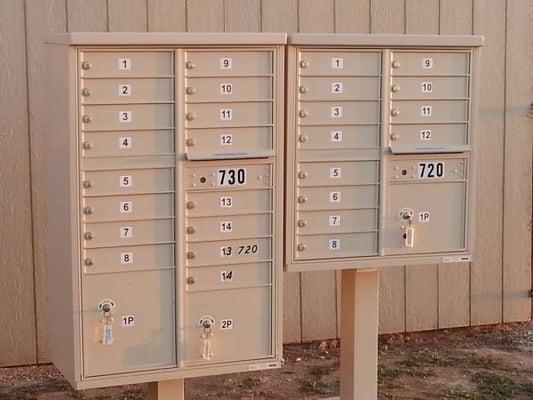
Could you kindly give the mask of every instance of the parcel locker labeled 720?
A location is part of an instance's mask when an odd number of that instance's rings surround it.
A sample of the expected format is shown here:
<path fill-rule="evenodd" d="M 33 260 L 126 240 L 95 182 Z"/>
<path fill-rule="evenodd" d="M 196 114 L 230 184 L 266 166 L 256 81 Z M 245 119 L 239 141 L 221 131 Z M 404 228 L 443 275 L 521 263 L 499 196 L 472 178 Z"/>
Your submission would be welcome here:
<path fill-rule="evenodd" d="M 482 45 L 483 38 L 478 36 L 367 35 L 333 34 L 294 34 L 289 36 L 287 68 L 287 116 L 286 247 L 285 260 L 288 270 L 310 270 L 369 267 L 392 265 L 441 263 L 471 261 L 473 248 L 472 242 L 475 174 L 474 123 L 477 48 Z"/>
<path fill-rule="evenodd" d="M 141 382 L 155 382 L 211 374 L 279 368 L 281 357 L 281 273 L 282 259 L 284 47 L 286 34 L 104 34 L 77 33 L 53 37 L 48 45 L 49 93 L 48 163 L 50 232 L 49 239 L 53 361 L 76 389 Z"/>

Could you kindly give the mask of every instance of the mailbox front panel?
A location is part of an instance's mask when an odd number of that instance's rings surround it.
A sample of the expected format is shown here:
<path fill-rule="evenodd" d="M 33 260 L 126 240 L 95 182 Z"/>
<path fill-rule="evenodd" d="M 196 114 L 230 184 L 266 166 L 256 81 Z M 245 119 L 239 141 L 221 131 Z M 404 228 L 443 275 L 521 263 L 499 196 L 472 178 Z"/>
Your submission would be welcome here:
<path fill-rule="evenodd" d="M 470 237 L 472 230 L 473 185 L 472 137 L 473 48 L 455 43 L 432 45 L 421 40 L 395 47 L 403 38 L 388 37 L 375 46 L 370 37 L 344 35 L 327 37 L 301 34 L 293 35 L 288 57 L 287 152 L 289 156 L 286 199 L 286 268 L 299 271 L 338 268 L 351 268 L 470 260 L 472 249 Z"/>

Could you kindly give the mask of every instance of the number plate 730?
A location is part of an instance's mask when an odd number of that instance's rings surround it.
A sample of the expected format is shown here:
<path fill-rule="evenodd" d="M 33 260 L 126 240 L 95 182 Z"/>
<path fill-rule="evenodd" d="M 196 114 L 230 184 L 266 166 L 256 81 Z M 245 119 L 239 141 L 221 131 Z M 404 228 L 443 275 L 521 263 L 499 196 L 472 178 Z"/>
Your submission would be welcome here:
<path fill-rule="evenodd" d="M 217 169 L 217 186 L 236 186 L 245 185 L 247 181 L 247 173 L 246 168 L 227 168 L 223 169 Z"/>

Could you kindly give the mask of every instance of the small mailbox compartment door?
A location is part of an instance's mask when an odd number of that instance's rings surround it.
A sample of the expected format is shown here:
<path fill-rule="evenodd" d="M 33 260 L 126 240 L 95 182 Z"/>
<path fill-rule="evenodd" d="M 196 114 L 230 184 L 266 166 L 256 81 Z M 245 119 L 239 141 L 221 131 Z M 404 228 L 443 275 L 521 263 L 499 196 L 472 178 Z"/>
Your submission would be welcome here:
<path fill-rule="evenodd" d="M 124 51 L 101 52 L 83 51 L 81 58 L 81 69 L 83 78 L 92 78 L 101 77 L 105 78 L 118 77 L 166 77 L 173 76 L 174 72 L 174 56 L 172 52 Z"/>
<path fill-rule="evenodd" d="M 211 154 L 220 155 L 229 154 L 264 153 L 273 150 L 273 142 L 272 127 L 266 127 L 236 128 L 203 129 L 192 129 L 187 131 L 187 154 L 191 155 L 204 154 Z"/>
<path fill-rule="evenodd" d="M 85 157 L 110 157 L 133 156 L 159 155 L 170 154 L 174 152 L 174 134 L 170 131 L 160 130 L 162 131 L 129 131 L 107 132 L 86 132 L 83 134 L 84 140 L 82 154 Z"/>
<path fill-rule="evenodd" d="M 88 105 L 83 107 L 82 128 L 85 131 L 127 130 L 173 129 L 174 125 L 174 104 L 124 104 L 122 105 Z"/>
<path fill-rule="evenodd" d="M 82 104 L 104 104 L 127 103 L 145 103 L 172 102 L 174 99 L 174 88 L 173 79 L 169 78 L 138 78 L 130 79 L 124 78 L 122 79 L 86 79 L 82 80 L 81 96 Z"/>
<path fill-rule="evenodd" d="M 391 148 L 393 153 L 410 152 L 438 152 L 464 150 L 468 147 L 468 125 L 464 123 L 456 124 L 422 124 L 416 125 L 412 124 L 396 125 L 391 126 Z"/>
<path fill-rule="evenodd" d="M 187 298 L 186 353 L 186 361 L 188 365 L 207 364 L 212 364 L 242 360 L 251 360 L 270 357 L 273 353 L 272 344 L 272 298 L 270 286 L 260 287 L 213 291 L 214 292 L 190 292 Z M 204 328 L 202 324 L 206 319 L 212 324 L 211 331 L 207 350 L 203 341 Z"/>
<path fill-rule="evenodd" d="M 87 275 L 83 277 L 83 307 L 82 311 L 84 376 L 87 377 L 168 367 L 174 366 L 176 362 L 176 354 L 174 333 L 175 315 L 174 271 L 170 270 L 121 273 L 120 279 L 114 279 L 113 275 L 106 274 L 98 275 Z M 107 300 L 111 301 L 114 306 L 107 321 L 98 306 Z M 104 341 L 104 327 L 106 323 L 110 326 Z"/>

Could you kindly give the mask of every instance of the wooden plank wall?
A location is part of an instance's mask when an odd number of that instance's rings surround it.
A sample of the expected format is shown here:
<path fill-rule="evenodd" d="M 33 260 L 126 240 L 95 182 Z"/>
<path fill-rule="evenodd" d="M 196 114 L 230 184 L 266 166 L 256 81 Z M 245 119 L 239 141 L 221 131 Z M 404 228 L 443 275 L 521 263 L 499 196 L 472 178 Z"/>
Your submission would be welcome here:
<path fill-rule="evenodd" d="M 481 77 L 477 126 L 480 162 L 477 217 L 477 256 L 473 264 L 394 267 L 383 271 L 381 280 L 380 329 L 383 333 L 442 328 L 524 320 L 531 317 L 531 302 L 527 295 L 531 282 L 531 120 L 527 116 L 532 100 L 531 47 L 527 40 L 532 36 L 533 1 L 527 0 L 490 0 L 460 0 L 0 0 L 0 303 L 3 307 L 0 317 L 0 366 L 46 362 L 48 358 L 48 314 L 59 310 L 47 310 L 47 269 L 53 267 L 53 260 L 47 260 L 44 246 L 47 236 L 42 166 L 46 156 L 42 150 L 46 137 L 42 127 L 46 118 L 45 65 L 43 38 L 49 33 L 83 31 L 242 31 L 481 34 L 487 37 L 479 70 Z M 288 342 L 336 337 L 339 332 L 339 275 L 335 271 L 285 275 L 284 340 Z"/>

